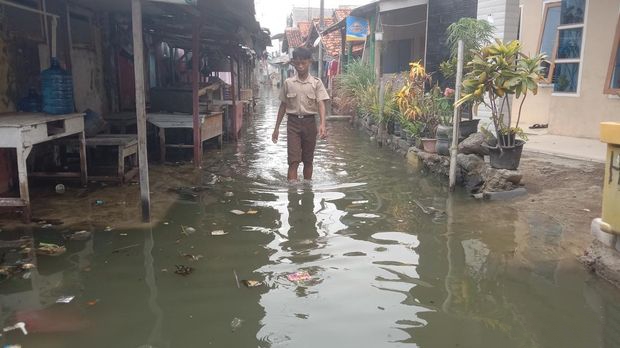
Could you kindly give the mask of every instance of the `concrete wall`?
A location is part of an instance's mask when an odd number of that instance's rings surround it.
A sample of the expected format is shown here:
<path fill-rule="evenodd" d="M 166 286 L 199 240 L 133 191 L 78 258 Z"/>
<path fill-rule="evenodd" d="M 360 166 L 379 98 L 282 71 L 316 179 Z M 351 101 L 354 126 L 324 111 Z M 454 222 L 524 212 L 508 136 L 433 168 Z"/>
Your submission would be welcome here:
<path fill-rule="evenodd" d="M 482 20 L 488 20 L 490 14 L 494 27 L 495 25 L 495 37 L 505 41 L 509 41 L 517 39 L 519 23 L 519 0 L 478 0 L 477 19 Z"/>
<path fill-rule="evenodd" d="M 572 96 L 564 96 L 554 95 L 552 86 L 540 87 L 538 95 L 529 97 L 525 102 L 522 117 L 522 127 L 537 123 L 548 123 L 550 134 L 590 138 L 599 138 L 599 122 L 610 121 L 620 122 L 620 98 L 603 94 L 605 80 L 611 55 L 614 30 L 619 17 L 620 9 L 620 0 L 589 0 L 587 4 L 585 28 L 585 38 L 583 52 L 581 82 L 578 93 Z M 543 17 L 543 3 L 539 0 L 522 0 L 523 10 L 522 31 L 522 41 L 524 52 L 531 54 L 537 53 L 540 33 Z M 514 103 L 513 112 L 517 110 L 518 104 Z"/>

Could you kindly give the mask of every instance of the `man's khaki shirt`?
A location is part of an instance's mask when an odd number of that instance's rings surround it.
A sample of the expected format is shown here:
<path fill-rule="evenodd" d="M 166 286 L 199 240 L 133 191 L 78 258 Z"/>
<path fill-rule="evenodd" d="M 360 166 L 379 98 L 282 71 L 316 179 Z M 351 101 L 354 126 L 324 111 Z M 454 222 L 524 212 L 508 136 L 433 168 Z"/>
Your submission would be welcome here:
<path fill-rule="evenodd" d="M 280 91 L 280 99 L 286 106 L 286 113 L 297 115 L 314 115 L 319 113 L 318 101 L 330 100 L 329 96 L 321 80 L 315 77 L 308 75 L 305 81 L 300 80 L 296 74 L 295 76 L 286 79 Z"/>

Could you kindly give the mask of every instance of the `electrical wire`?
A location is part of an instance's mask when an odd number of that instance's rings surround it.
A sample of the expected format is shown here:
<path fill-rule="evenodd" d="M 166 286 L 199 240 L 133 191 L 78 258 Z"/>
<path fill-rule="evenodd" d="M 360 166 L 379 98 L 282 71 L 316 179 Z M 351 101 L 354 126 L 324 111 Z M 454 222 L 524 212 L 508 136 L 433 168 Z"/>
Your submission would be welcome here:
<path fill-rule="evenodd" d="M 426 22 L 426 20 L 421 20 L 421 21 L 405 24 L 385 24 L 381 23 L 382 27 L 407 27 L 416 25 L 421 24 Z"/>

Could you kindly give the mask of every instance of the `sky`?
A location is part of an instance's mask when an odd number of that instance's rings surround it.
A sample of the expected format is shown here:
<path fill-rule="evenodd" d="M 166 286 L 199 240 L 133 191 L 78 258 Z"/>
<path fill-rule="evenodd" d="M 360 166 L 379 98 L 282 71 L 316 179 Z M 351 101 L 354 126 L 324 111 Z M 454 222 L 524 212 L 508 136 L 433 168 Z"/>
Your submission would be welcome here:
<path fill-rule="evenodd" d="M 320 7 L 320 0 L 255 0 L 256 17 L 262 27 L 265 27 L 270 29 L 272 35 L 283 33 L 286 26 L 286 18 L 291 12 L 293 6 L 300 7 Z M 336 8 L 342 5 L 360 6 L 372 2 L 372 0 L 324 0 L 324 4 L 325 8 Z"/>

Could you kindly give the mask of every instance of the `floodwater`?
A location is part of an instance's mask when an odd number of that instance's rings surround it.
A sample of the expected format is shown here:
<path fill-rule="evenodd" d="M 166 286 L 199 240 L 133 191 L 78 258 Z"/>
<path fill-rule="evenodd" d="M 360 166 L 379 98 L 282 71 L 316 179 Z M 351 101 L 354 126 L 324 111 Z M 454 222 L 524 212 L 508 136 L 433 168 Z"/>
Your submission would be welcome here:
<path fill-rule="evenodd" d="M 68 253 L 58 257 L 38 257 L 39 268 L 27 280 L 16 279 L 0 283 L 1 316 L 6 326 L 18 320 L 27 321 L 28 336 L 13 330 L 0 338 L 2 344 L 20 344 L 24 347 L 521 347 L 620 347 L 620 292 L 588 273 L 562 246 L 564 232 L 555 217 L 540 213 L 520 213 L 506 204 L 476 202 L 462 193 L 448 194 L 445 183 L 410 166 L 403 158 L 378 147 L 346 122 L 329 122 L 329 139 L 318 143 L 314 183 L 286 184 L 286 133 L 283 126 L 279 145 L 270 140 L 278 104 L 273 90 L 263 94 L 240 143 L 208 153 L 201 184 L 207 189 L 192 195 L 170 194 L 176 202 L 162 223 L 152 229 L 97 231 L 91 240 L 67 242 Z M 54 242 L 60 239 L 48 230 L 35 231 L 38 239 Z M 195 271 L 186 276 L 174 274 L 176 264 L 192 267 Z M 55 304 L 59 296 L 76 295 L 69 304 Z M 291 282 L 288 275 L 298 272 L 310 279 Z M 252 288 L 244 287 L 243 280 L 261 281 L 263 285 Z M 244 211 L 245 215 L 234 215 L 231 210 Z M 210 234 L 221 229 L 226 235 Z"/>

